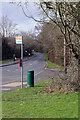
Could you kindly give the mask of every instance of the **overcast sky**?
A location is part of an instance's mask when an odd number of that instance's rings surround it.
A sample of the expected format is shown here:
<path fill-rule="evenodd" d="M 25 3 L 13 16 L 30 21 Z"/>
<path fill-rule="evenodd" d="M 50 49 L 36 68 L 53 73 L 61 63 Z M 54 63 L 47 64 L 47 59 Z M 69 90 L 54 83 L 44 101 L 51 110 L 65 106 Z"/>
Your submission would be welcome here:
<path fill-rule="evenodd" d="M 2 16 L 3 16 L 7 15 L 9 19 L 11 19 L 14 23 L 18 24 L 18 27 L 21 32 L 21 30 L 26 31 L 34 31 L 35 25 L 37 25 L 37 23 L 33 20 L 29 18 L 26 17 L 23 13 L 22 9 L 18 6 L 15 4 L 14 5 L 9 3 L 10 2 L 2 2 Z M 32 2 L 30 2 L 29 7 L 29 11 L 26 11 L 26 13 L 30 15 L 31 14 L 34 16 L 38 18 L 40 17 L 38 17 L 39 15 L 39 14 L 35 6 L 34 7 Z M 0 5 L 1 7 L 1 2 Z"/>

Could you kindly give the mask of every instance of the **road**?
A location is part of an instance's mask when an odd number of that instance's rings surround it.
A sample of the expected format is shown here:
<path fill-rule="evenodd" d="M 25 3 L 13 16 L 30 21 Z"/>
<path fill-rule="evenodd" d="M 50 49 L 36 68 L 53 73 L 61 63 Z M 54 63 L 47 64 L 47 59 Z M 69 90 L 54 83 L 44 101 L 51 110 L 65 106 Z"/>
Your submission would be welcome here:
<path fill-rule="evenodd" d="M 45 57 L 44 55 L 37 53 L 36 54 L 36 55 L 31 58 L 31 59 L 24 62 L 23 63 L 23 78 L 24 86 L 27 86 L 27 71 L 30 70 L 34 70 L 34 83 L 40 82 L 51 78 L 53 77 L 57 77 L 58 76 L 56 72 L 57 71 L 53 71 L 47 70 L 45 68 L 46 64 Z M 19 64 L 13 64 L 15 65 L 11 65 L 3 67 L 2 68 L 2 91 L 6 91 L 11 90 L 22 87 L 20 86 L 21 78 L 21 67 L 20 69 Z"/>

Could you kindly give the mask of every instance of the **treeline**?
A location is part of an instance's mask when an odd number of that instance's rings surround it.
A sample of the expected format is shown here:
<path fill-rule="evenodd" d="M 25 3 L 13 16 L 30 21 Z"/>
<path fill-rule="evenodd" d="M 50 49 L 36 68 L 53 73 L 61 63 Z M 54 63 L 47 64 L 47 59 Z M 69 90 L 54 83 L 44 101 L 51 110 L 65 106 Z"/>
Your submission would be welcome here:
<path fill-rule="evenodd" d="M 21 45 L 16 44 L 16 40 L 15 37 L 2 37 L 2 60 L 6 59 L 10 59 L 13 58 L 14 53 L 16 57 L 19 58 L 21 57 Z M 23 39 L 23 56 L 25 57 L 30 56 L 34 53 L 31 52 L 35 49 L 35 46 L 36 48 L 35 43 L 34 37 L 31 33 L 31 35 L 27 33 L 22 33 Z"/>
<path fill-rule="evenodd" d="M 36 50 L 35 41 L 34 42 L 35 37 L 33 33 L 30 34 L 26 32 L 23 32 L 19 31 L 17 27 L 18 27 L 17 24 L 16 24 L 6 16 L 2 16 L 0 20 L 0 35 L 1 41 L 0 43 L 2 43 L 1 46 L 2 50 L 1 54 L 2 52 L 2 60 L 6 59 L 10 59 L 13 58 L 14 53 L 17 58 L 21 57 L 21 47 L 20 45 L 16 45 L 16 41 L 15 39 L 17 35 L 21 34 L 23 37 L 23 53 L 24 57 L 26 56 L 30 56 L 32 55 L 32 51 L 35 47 Z"/>
<path fill-rule="evenodd" d="M 38 40 L 38 47 L 39 45 L 38 49 L 40 52 L 45 53 L 48 55 L 48 58 L 50 61 L 60 65 L 63 65 L 64 57 L 64 39 L 62 34 L 60 30 L 56 25 L 51 22 L 47 23 L 49 24 L 46 23 L 42 26 L 41 31 L 37 38 Z M 41 26 L 38 26 L 38 30 L 40 27 Z"/>
<path fill-rule="evenodd" d="M 5 59 L 9 59 L 13 57 L 13 48 L 9 45 L 7 40 L 9 39 L 4 37 L 2 39 L 2 60 Z"/>
<path fill-rule="evenodd" d="M 64 65 L 64 37 L 61 31 L 58 26 L 51 21 L 48 23 L 44 23 L 43 26 L 38 25 L 37 27 L 38 31 L 39 29 L 41 30 L 37 37 L 37 41 L 38 51 L 42 53 L 46 53 L 48 55 L 48 59 L 52 62 L 62 66 Z M 68 44 L 66 44 L 66 52 L 67 50 L 66 57 L 66 62 L 67 66 L 71 63 L 73 56 L 74 56 L 76 60 L 76 58 L 75 54 L 74 54 L 72 49 L 78 53 L 79 37 L 75 36 L 77 35 L 71 34 L 71 36 L 70 34 L 72 44 L 70 43 Z M 71 49 L 69 45 L 72 45 L 73 43 L 74 48 L 73 46 Z M 61 27 L 63 27 L 62 24 Z"/>

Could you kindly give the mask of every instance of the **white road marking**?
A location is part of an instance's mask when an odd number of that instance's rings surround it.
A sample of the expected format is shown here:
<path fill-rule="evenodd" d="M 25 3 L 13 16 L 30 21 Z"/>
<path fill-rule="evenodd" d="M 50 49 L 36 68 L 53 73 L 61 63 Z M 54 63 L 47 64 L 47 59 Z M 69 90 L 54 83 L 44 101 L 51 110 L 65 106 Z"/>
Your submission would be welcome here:
<path fill-rule="evenodd" d="M 9 88 L 2 88 L 2 92 L 4 89 L 6 91 L 11 89 Z"/>

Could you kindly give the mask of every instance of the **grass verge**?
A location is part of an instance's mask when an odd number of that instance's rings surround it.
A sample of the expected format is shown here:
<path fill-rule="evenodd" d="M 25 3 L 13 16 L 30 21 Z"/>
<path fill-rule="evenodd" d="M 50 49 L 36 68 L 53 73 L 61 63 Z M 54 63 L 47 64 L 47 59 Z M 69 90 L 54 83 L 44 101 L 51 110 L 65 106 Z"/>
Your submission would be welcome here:
<path fill-rule="evenodd" d="M 9 62 L 13 62 L 15 60 L 11 59 L 5 59 L 7 60 L 0 61 L 0 64 L 8 63 Z M 19 58 L 15 59 L 18 60 L 19 60 Z"/>
<path fill-rule="evenodd" d="M 63 72 L 64 71 L 64 67 L 62 66 L 58 66 L 60 65 L 55 64 L 48 60 L 48 55 L 46 54 L 44 54 L 47 62 L 47 68 L 60 68 L 59 71 L 59 72 Z M 71 68 L 67 68 L 67 72 L 71 72 Z"/>
<path fill-rule="evenodd" d="M 5 59 L 7 60 L 0 61 L 0 64 L 8 63 L 9 62 L 14 62 L 14 61 L 13 59 Z M 15 61 L 17 63 L 18 63 L 19 63 L 19 59 L 18 57 Z M 26 58 L 25 56 L 23 59 Z M 18 62 L 16 61 L 18 60 Z"/>
<path fill-rule="evenodd" d="M 47 64 L 47 68 L 61 68 L 62 70 L 63 67 L 53 63 L 52 62 L 48 60 L 48 55 L 47 54 L 43 54 L 45 55 L 45 59 L 46 59 L 48 66 Z"/>
<path fill-rule="evenodd" d="M 44 81 L 35 85 L 35 87 L 19 89 L 10 92 L 6 92 L 2 93 L 2 105 L 3 107 L 2 112 L 3 118 L 78 118 L 78 93 L 66 94 L 58 94 L 52 95 L 54 94 L 49 94 L 45 93 L 45 94 L 40 93 L 40 91 L 45 89 L 46 82 L 47 83 L 53 81 L 51 80 L 46 80 L 48 81 Z"/>

